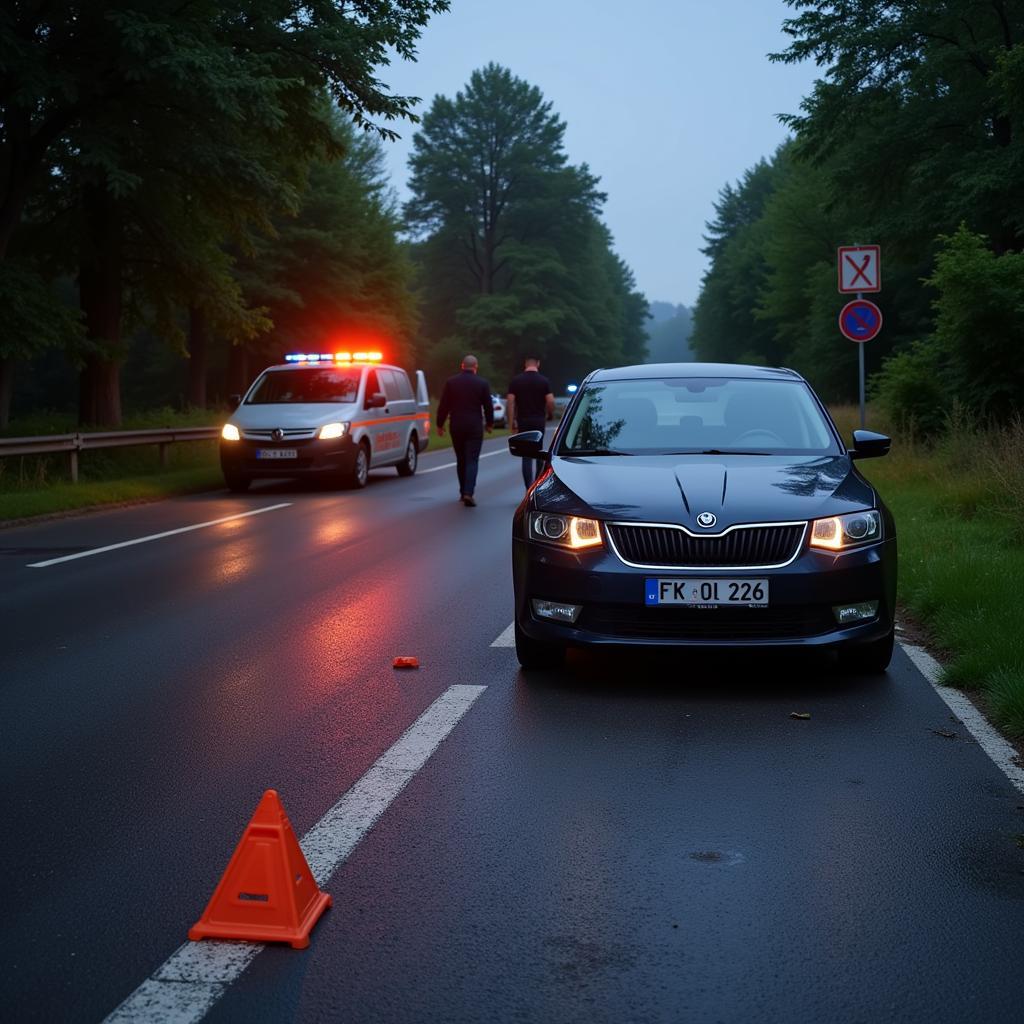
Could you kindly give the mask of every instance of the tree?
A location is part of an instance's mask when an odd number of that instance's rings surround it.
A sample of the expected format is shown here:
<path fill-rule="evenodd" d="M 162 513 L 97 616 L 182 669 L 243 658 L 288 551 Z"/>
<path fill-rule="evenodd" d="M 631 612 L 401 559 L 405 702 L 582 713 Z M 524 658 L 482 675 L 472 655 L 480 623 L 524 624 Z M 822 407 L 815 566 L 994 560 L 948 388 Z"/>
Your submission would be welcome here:
<path fill-rule="evenodd" d="M 800 13 L 782 26 L 794 41 L 772 59 L 790 63 L 812 58 L 827 69 L 798 114 L 783 119 L 795 131 L 800 152 L 814 160 L 832 159 L 832 179 L 884 235 L 915 245 L 930 245 L 940 231 L 950 232 L 962 221 L 991 237 L 997 252 L 1020 248 L 1024 239 L 1024 129 L 1020 99 L 1024 56 L 1024 6 L 1002 0 L 911 0 L 898 4 L 883 0 L 786 0 Z"/>
<path fill-rule="evenodd" d="M 338 115 L 333 124 L 343 156 L 313 162 L 295 214 L 276 218 L 272 235 L 262 239 L 237 267 L 247 303 L 264 311 L 272 326 L 256 345 L 259 351 L 278 357 L 288 347 L 331 350 L 368 348 L 384 350 L 392 361 L 409 363 L 416 316 L 411 287 L 411 265 L 396 236 L 398 219 L 387 184 L 381 148 L 373 137 L 357 132 L 349 120 Z"/>
<path fill-rule="evenodd" d="M 184 4 L 163 0 L 118 0 L 102 5 L 63 2 L 41 5 L 14 1 L 13 12 L 0 21 L 4 73 L 0 78 L 0 261 L 5 257 L 33 194 L 57 171 L 76 176 L 80 260 L 79 272 L 85 328 L 82 417 L 88 421 L 116 423 L 119 418 L 117 366 L 123 354 L 124 277 L 129 244 L 150 235 L 150 242 L 165 242 L 175 224 L 202 240 L 198 247 L 183 239 L 190 258 L 174 268 L 193 295 L 208 295 L 209 276 L 230 300 L 222 259 L 203 259 L 233 237 L 215 237 L 226 221 L 237 231 L 270 217 L 258 198 L 288 190 L 290 173 L 331 142 L 325 119 L 316 115 L 324 90 L 363 127 L 390 138 L 395 132 L 385 122 L 410 115 L 413 98 L 391 95 L 375 74 L 392 52 L 411 60 L 419 33 L 431 14 L 448 8 L 447 0 L 369 0 L 352 4 L 259 1 L 241 6 L 210 0 Z M 154 209 L 141 201 L 148 188 L 160 197 Z M 217 203 L 203 200 L 216 192 Z"/>
<path fill-rule="evenodd" d="M 603 196 L 587 166 L 570 166 L 564 150 L 565 126 L 538 89 L 492 63 L 473 73 L 466 88 L 453 98 L 436 97 L 414 139 L 406 221 L 414 237 L 427 350 L 433 372 L 444 372 L 462 351 L 472 349 L 481 359 L 485 373 L 510 373 L 525 354 L 541 354 L 551 375 L 577 377 L 596 363 L 631 360 L 643 354 L 645 304 L 628 269 L 612 252 L 610 235 L 598 218 Z"/>

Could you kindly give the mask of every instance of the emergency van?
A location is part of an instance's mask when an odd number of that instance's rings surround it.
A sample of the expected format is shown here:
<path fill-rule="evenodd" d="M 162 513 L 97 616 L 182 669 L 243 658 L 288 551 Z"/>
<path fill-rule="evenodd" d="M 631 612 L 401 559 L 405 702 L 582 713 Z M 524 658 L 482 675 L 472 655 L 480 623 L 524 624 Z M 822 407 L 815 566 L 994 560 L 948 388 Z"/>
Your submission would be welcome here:
<path fill-rule="evenodd" d="M 412 476 L 429 439 L 430 411 L 425 376 L 417 370 L 415 388 L 403 368 L 383 363 L 380 352 L 336 352 L 287 354 L 284 363 L 266 368 L 243 396 L 235 396 L 235 410 L 221 430 L 220 455 L 222 470 L 230 491 L 246 491 L 253 479 L 318 477 L 338 486 L 365 488 L 371 468 L 394 466 L 400 476 Z"/>

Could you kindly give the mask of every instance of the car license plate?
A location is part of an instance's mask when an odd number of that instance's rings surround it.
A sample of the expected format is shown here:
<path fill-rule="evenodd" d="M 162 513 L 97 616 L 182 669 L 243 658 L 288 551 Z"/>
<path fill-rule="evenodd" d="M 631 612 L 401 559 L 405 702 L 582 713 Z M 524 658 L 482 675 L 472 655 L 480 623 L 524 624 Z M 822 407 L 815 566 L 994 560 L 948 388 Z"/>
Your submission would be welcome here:
<path fill-rule="evenodd" d="M 645 582 L 645 605 L 683 605 L 693 607 L 739 606 L 744 607 L 768 607 L 769 581 L 765 579 L 669 579 L 647 578 Z"/>
<path fill-rule="evenodd" d="M 295 459 L 298 455 L 297 449 L 256 449 L 256 459 Z"/>

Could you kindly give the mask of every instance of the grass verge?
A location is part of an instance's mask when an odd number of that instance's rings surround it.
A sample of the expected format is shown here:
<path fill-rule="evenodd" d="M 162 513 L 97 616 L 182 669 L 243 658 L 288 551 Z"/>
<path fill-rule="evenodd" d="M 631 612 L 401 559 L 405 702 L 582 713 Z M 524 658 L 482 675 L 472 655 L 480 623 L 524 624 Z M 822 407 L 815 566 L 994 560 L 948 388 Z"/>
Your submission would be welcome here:
<path fill-rule="evenodd" d="M 223 485 L 219 465 L 212 461 L 211 464 L 108 480 L 81 480 L 76 484 L 64 481 L 43 488 L 21 489 L 0 493 L 0 522 L 10 522 L 29 517 L 64 512 L 105 505 L 159 499 L 177 495 L 213 489 Z"/>
<path fill-rule="evenodd" d="M 899 595 L 901 603 L 928 630 L 945 656 L 944 682 L 980 694 L 993 718 L 1010 737 L 1024 739 L 1024 588 L 1024 495 L 1020 491 L 1024 473 L 1024 428 L 1019 424 L 995 432 L 953 420 L 944 439 L 926 445 L 893 429 L 893 451 L 886 458 L 859 463 L 861 470 L 878 488 L 895 517 L 899 533 Z M 831 411 L 847 438 L 855 423 L 856 409 L 843 407 Z M 889 433 L 885 423 L 870 424 Z"/>

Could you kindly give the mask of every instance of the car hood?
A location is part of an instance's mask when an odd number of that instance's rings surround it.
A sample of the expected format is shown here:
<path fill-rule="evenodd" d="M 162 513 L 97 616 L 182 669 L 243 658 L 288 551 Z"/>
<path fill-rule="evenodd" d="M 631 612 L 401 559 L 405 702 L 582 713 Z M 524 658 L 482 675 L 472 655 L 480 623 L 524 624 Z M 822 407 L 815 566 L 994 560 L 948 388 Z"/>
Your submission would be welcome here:
<path fill-rule="evenodd" d="M 716 517 L 713 533 L 738 523 L 802 520 L 872 507 L 877 501 L 872 487 L 855 471 L 849 456 L 743 456 L 648 456 L 554 457 L 551 471 L 532 492 L 536 508 L 600 518 L 681 524 L 698 531 L 696 516 L 708 511 Z"/>
<path fill-rule="evenodd" d="M 329 422 L 348 421 L 354 419 L 359 406 L 354 403 L 283 403 L 239 406 L 231 415 L 229 421 L 239 427 L 248 429 L 301 428 L 317 427 Z"/>

